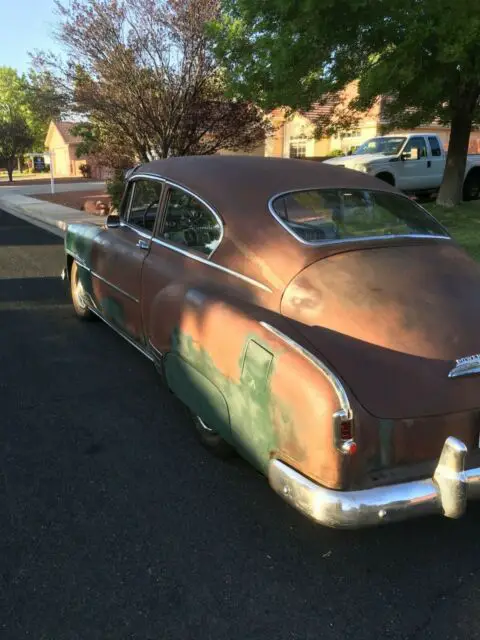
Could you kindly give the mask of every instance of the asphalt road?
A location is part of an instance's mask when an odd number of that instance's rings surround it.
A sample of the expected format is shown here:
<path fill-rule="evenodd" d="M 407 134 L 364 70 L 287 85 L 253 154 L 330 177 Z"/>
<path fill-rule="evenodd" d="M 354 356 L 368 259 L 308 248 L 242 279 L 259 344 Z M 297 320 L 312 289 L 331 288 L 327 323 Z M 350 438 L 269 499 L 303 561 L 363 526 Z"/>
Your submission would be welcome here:
<path fill-rule="evenodd" d="M 478 599 L 480 592 L 480 507 L 472 506 L 463 521 L 451 521 L 438 517 L 368 531 L 342 532 L 316 527 L 281 501 L 269 488 L 267 482 L 240 459 L 225 464 L 213 458 L 198 445 L 181 404 L 160 385 L 152 365 L 102 323 L 82 323 L 75 319 L 58 274 L 63 264 L 61 239 L 0 211 L 0 637 L 4 640 L 85 640 L 162 639 L 236 640 L 428 638 L 480 638 Z"/>

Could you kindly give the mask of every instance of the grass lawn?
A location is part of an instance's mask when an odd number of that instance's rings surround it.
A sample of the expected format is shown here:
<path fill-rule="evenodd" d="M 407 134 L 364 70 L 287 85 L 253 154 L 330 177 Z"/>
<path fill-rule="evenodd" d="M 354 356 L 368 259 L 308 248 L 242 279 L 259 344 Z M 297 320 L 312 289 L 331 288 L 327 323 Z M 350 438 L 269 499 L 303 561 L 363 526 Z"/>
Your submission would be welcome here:
<path fill-rule="evenodd" d="M 446 227 L 449 232 L 467 251 L 471 256 L 480 262 L 480 200 L 465 202 L 451 209 L 446 209 L 437 206 L 433 203 L 424 204 L 422 205 Z"/>

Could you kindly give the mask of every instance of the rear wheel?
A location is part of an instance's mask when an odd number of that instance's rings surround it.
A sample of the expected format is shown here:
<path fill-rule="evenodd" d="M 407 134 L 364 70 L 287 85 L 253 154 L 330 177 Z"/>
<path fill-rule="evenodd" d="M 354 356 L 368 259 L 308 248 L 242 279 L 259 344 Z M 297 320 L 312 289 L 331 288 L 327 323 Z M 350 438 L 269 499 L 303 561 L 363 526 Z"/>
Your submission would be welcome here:
<path fill-rule="evenodd" d="M 468 201 L 475 200 L 480 198 L 480 170 L 472 170 L 467 176 L 464 183 L 463 192 L 463 200 Z"/>
<path fill-rule="evenodd" d="M 235 454 L 234 448 L 228 443 L 216 432 L 207 425 L 199 416 L 193 415 L 193 419 L 197 435 L 202 445 L 216 456 L 223 459 L 227 459 L 231 457 Z"/>
<path fill-rule="evenodd" d="M 79 276 L 79 268 L 75 260 L 72 264 L 70 275 L 70 287 L 73 306 L 76 314 L 81 320 L 91 320 L 95 319 L 95 316 L 88 306 L 86 294 Z"/>

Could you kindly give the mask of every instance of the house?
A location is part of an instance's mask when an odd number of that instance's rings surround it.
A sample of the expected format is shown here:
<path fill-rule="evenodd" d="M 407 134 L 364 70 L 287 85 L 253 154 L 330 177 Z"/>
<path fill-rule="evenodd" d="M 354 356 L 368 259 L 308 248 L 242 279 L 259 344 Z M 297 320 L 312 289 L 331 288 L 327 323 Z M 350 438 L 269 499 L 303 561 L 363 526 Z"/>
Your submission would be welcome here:
<path fill-rule="evenodd" d="M 382 107 L 383 101 L 380 97 L 368 112 L 360 113 L 354 126 L 330 137 L 315 138 L 315 124 L 319 118 L 331 119 L 340 123 L 348 119 L 350 102 L 357 94 L 358 83 L 354 82 L 349 85 L 336 97 L 314 104 L 308 111 L 300 111 L 287 115 L 287 109 L 275 109 L 268 115 L 274 127 L 274 133 L 266 140 L 263 150 L 257 150 L 257 155 L 277 157 L 310 158 L 322 158 L 337 153 L 345 154 L 370 138 L 382 134 L 387 124 L 384 118 Z M 415 128 L 419 133 L 435 131 L 443 141 L 447 150 L 451 130 L 437 123 L 431 123 L 423 127 Z M 480 131 L 473 131 L 470 138 L 469 153 L 480 153 Z M 399 129 L 395 129 L 389 133 L 400 134 L 405 132 Z"/>
<path fill-rule="evenodd" d="M 72 134 L 71 130 L 76 123 L 72 122 L 56 121 L 51 120 L 45 142 L 45 146 L 51 155 L 53 166 L 53 170 L 55 177 L 73 177 L 82 176 L 80 169 L 81 164 L 86 164 L 86 158 L 77 158 L 76 151 L 81 140 L 81 138 Z"/>
<path fill-rule="evenodd" d="M 89 177 L 101 180 L 107 179 L 111 173 L 108 168 L 100 166 L 92 157 L 86 156 L 77 157 L 77 149 L 82 140 L 79 136 L 74 135 L 71 130 L 78 123 L 65 121 L 52 121 L 50 123 L 45 141 L 45 146 L 47 150 L 51 155 L 51 160 L 53 164 L 53 170 L 55 177 L 83 177 L 81 169 L 82 165 L 87 165 Z"/>

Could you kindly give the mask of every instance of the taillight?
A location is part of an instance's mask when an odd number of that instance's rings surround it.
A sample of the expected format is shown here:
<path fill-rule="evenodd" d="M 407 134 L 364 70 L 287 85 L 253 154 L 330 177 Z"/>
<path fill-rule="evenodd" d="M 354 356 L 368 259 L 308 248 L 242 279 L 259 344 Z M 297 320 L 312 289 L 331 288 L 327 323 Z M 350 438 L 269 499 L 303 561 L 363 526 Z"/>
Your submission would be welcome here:
<path fill-rule="evenodd" d="M 340 451 L 346 455 L 354 455 L 357 450 L 357 445 L 354 439 L 354 428 L 353 417 L 344 410 L 340 410 L 333 415 L 335 444 Z"/>

